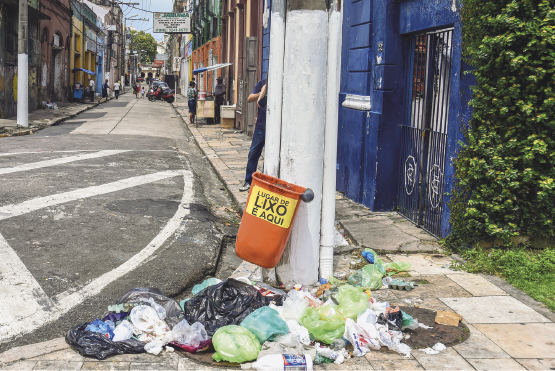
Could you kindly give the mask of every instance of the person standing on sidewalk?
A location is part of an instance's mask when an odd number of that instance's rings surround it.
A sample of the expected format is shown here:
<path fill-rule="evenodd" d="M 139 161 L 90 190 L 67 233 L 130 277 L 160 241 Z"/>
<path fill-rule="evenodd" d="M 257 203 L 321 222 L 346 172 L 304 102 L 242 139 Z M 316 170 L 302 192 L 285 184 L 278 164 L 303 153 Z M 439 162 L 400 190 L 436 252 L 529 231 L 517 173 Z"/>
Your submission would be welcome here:
<path fill-rule="evenodd" d="M 217 81 L 218 83 L 215 88 L 215 122 L 216 124 L 220 123 L 220 108 L 224 103 L 226 91 L 225 85 L 223 83 L 223 78 L 218 76 Z"/>
<path fill-rule="evenodd" d="M 118 99 L 120 91 L 120 87 L 121 85 L 120 81 L 119 81 L 115 83 L 114 86 L 113 91 L 114 89 L 115 98 Z"/>
<path fill-rule="evenodd" d="M 193 123 L 194 117 L 196 113 L 196 101 L 197 95 L 195 87 L 196 85 L 194 81 L 191 81 L 188 88 L 187 93 L 188 105 L 190 116 L 190 123 Z"/>
<path fill-rule="evenodd" d="M 89 82 L 90 96 L 90 102 L 94 102 L 95 92 L 95 83 L 93 79 L 91 78 L 89 78 Z"/>
<path fill-rule="evenodd" d="M 250 190 L 252 179 L 252 174 L 256 171 L 259 159 L 265 144 L 266 114 L 267 97 L 266 92 L 266 87 L 267 79 L 258 82 L 248 98 L 248 103 L 256 102 L 258 110 L 256 123 L 247 162 L 245 181 L 243 185 L 238 190 L 242 192 Z"/>
<path fill-rule="evenodd" d="M 108 100 L 108 91 L 109 87 L 108 83 L 108 79 L 106 79 L 104 84 L 102 86 L 102 95 L 98 102 L 100 105 L 102 98 L 105 98 L 105 102 L 109 101 Z"/>

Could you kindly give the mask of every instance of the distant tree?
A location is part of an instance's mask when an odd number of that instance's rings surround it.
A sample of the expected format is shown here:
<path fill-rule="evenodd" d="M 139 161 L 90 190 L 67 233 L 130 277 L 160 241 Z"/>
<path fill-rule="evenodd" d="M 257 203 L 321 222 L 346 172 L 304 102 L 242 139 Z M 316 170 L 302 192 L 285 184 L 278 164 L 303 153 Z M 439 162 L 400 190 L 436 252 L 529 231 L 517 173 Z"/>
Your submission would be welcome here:
<path fill-rule="evenodd" d="M 145 50 L 146 52 L 142 60 L 143 62 L 148 63 L 153 62 L 157 52 L 157 43 L 153 36 L 149 33 L 145 33 L 144 31 L 131 31 L 131 39 L 130 46 L 131 50 L 136 51 L 141 50 Z"/>

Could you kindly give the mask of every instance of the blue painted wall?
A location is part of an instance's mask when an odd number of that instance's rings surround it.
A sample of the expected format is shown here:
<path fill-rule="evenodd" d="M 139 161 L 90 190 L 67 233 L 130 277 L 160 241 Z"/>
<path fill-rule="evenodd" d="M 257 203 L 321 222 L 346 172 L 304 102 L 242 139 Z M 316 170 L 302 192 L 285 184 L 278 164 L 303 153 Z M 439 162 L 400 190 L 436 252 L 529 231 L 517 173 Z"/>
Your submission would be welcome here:
<path fill-rule="evenodd" d="M 396 0 L 346 0 L 343 4 L 344 8 L 342 48 L 342 61 L 340 95 L 337 179 L 337 188 L 348 197 L 369 207 L 373 210 L 390 210 L 394 207 L 398 174 L 396 170 L 399 152 L 398 147 L 400 108 L 402 101 L 404 84 L 403 77 L 402 41 L 398 33 L 398 5 Z M 371 111 L 359 111 L 341 106 L 347 94 L 370 96 Z"/>
<path fill-rule="evenodd" d="M 470 86 L 473 82 L 471 76 L 464 76 L 461 58 L 461 28 L 458 10 L 453 8 L 453 0 L 345 0 L 343 4 L 342 66 L 341 71 L 337 173 L 337 189 L 344 192 L 348 197 L 367 206 L 374 211 L 392 210 L 396 208 L 400 168 L 401 125 L 405 119 L 405 90 L 411 87 L 408 83 L 406 67 L 411 53 L 408 49 L 408 41 L 412 35 L 426 31 L 454 27 L 450 93 L 449 120 L 445 172 L 445 192 L 451 191 L 454 170 L 452 164 L 460 141 L 464 140 L 460 127 L 467 121 L 470 113 L 467 103 L 470 98 Z M 370 96 L 371 111 L 360 111 L 342 107 L 346 94 Z M 450 232 L 448 202 L 450 197 L 445 195 L 442 222 L 443 237 Z"/>

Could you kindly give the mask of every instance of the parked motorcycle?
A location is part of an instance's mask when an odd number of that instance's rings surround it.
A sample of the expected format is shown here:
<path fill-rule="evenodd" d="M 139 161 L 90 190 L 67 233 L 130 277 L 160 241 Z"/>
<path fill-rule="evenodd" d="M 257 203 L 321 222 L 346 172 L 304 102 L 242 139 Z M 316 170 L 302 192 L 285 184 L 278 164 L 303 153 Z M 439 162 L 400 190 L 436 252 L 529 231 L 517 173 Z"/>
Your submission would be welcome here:
<path fill-rule="evenodd" d="M 159 100 L 163 100 L 169 103 L 173 103 L 175 99 L 175 98 L 173 90 L 169 89 L 161 90 L 163 89 L 159 88 L 155 90 L 151 88 L 150 90 L 149 88 L 148 99 L 151 101 Z"/>

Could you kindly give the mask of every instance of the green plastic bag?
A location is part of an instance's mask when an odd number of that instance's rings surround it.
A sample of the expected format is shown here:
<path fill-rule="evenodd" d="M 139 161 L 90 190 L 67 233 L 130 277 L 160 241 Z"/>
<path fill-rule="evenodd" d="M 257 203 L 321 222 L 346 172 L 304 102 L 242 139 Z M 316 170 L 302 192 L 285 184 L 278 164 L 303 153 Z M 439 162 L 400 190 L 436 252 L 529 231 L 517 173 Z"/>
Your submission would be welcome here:
<path fill-rule="evenodd" d="M 361 270 L 364 276 L 363 280 L 364 286 L 374 290 L 378 289 L 382 287 L 382 279 L 385 274 L 385 270 L 378 261 L 374 264 L 369 264 L 363 267 Z"/>
<path fill-rule="evenodd" d="M 390 276 L 400 272 L 406 271 L 411 268 L 411 263 L 405 262 L 390 262 L 392 263 L 387 263 L 383 265 L 386 272 L 385 275 Z"/>
<path fill-rule="evenodd" d="M 289 333 L 289 329 L 285 321 L 281 317 L 277 311 L 269 307 L 263 307 L 254 311 L 245 318 L 240 325 L 253 333 L 261 344 L 268 340 L 272 340 L 275 335 Z"/>
<path fill-rule="evenodd" d="M 192 290 L 192 295 L 194 296 L 203 290 L 207 287 L 220 283 L 222 281 L 216 278 L 209 278 L 205 280 L 200 284 L 195 285 Z"/>
<path fill-rule="evenodd" d="M 245 328 L 240 326 L 230 325 L 219 328 L 215 333 L 212 339 L 213 345 L 216 351 L 213 355 L 213 359 L 218 362 L 225 360 L 231 362 L 240 363 L 255 360 L 261 350 L 261 346 L 255 335 Z"/>
<path fill-rule="evenodd" d="M 341 314 L 338 311 L 336 305 L 324 305 L 315 310 L 313 307 L 308 307 L 300 320 L 301 324 L 314 336 L 314 338 L 330 345 L 336 339 L 343 336 L 345 329 L 345 320 Z"/>
<path fill-rule="evenodd" d="M 337 298 L 339 304 L 337 308 L 342 315 L 346 318 L 351 318 L 356 320 L 358 314 L 367 309 L 367 304 L 370 297 L 360 289 L 350 285 L 345 285 L 340 287 L 338 291 Z"/>
<path fill-rule="evenodd" d="M 413 317 L 402 311 L 401 310 L 403 326 L 404 327 L 410 326 L 413 322 Z"/>

